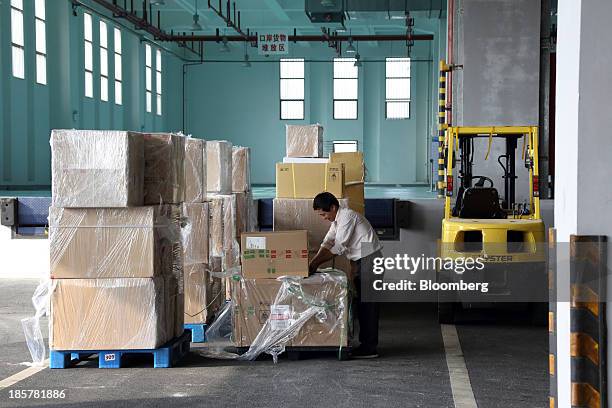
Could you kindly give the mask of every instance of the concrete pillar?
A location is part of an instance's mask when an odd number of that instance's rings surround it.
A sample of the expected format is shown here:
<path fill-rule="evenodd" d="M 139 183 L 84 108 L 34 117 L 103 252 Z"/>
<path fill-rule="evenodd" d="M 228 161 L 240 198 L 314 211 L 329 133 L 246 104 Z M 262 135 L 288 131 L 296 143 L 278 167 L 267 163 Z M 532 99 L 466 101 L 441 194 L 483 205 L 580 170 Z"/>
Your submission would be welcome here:
<path fill-rule="evenodd" d="M 610 97 L 612 93 L 612 79 L 609 74 L 609 68 L 612 64 L 612 48 L 599 46 L 609 35 L 607 27 L 612 10 L 612 3 L 608 0 L 558 0 L 558 15 L 557 82 L 555 177 L 555 226 L 557 230 L 557 241 L 561 244 L 569 242 L 570 234 L 591 234 L 612 236 L 612 218 L 608 215 L 612 205 L 612 191 L 609 187 L 612 170 L 612 144 L 609 137 Z M 571 407 L 570 370 L 570 359 L 569 268 L 567 261 L 567 248 L 559 247 L 557 279 L 558 284 L 557 347 L 557 364 L 558 407 Z"/>

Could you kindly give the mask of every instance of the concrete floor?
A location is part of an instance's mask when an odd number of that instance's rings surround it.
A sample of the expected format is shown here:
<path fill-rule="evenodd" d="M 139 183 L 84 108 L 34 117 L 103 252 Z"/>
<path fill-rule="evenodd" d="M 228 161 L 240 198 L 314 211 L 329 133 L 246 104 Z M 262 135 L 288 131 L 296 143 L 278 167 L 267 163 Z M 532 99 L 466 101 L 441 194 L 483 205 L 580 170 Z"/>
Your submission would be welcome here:
<path fill-rule="evenodd" d="M 441 332 L 436 319 L 435 306 L 427 304 L 387 304 L 382 308 L 380 360 L 338 361 L 331 355 L 321 355 L 299 361 L 280 360 L 276 366 L 269 359 L 253 362 L 244 362 L 206 359 L 194 351 L 178 367 L 171 369 L 150 369 L 147 360 L 134 360 L 130 368 L 115 370 L 96 369 L 93 362 L 80 363 L 86 366 L 63 370 L 44 370 L 14 385 L 11 389 L 66 389 L 66 400 L 9 400 L 9 389 L 0 390 L 0 407 L 34 406 L 167 407 L 178 406 L 253 407 L 433 407 L 454 407 Z M 547 363 L 547 333 L 545 327 L 534 327 L 514 322 L 494 324 L 464 324 L 457 327 L 476 401 L 479 407 L 533 407 L 546 405 L 548 388 Z M 36 285 L 35 281 L 0 280 L 0 380 L 25 369 L 19 362 L 28 361 L 29 356 L 21 331 L 20 319 L 31 314 L 30 297 Z"/>

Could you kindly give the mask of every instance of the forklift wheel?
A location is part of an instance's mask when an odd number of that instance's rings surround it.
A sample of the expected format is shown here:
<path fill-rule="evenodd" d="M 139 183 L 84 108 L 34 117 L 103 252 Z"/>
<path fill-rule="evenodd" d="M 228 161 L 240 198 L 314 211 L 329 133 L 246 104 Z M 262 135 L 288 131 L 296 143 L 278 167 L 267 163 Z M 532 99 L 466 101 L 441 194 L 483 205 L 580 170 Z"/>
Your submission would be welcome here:
<path fill-rule="evenodd" d="M 455 324 L 455 302 L 438 302 L 438 319 L 440 324 Z"/>

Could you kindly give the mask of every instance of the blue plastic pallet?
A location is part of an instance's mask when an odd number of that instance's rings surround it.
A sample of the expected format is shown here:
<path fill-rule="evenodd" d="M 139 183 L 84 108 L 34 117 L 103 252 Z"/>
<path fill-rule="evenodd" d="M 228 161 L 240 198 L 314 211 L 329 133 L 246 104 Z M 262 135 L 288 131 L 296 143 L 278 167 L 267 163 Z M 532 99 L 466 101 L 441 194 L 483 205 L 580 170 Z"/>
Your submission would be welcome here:
<path fill-rule="evenodd" d="M 191 342 L 196 343 L 202 343 L 206 342 L 206 334 L 207 324 L 185 324 L 184 326 L 185 330 L 191 332 Z"/>
<path fill-rule="evenodd" d="M 55 369 L 62 369 L 67 368 L 74 363 L 95 354 L 98 354 L 98 368 L 121 368 L 123 354 L 152 354 L 154 359 L 154 368 L 169 368 L 174 365 L 190 351 L 191 332 L 184 332 L 182 335 L 170 341 L 163 346 L 156 349 L 142 349 L 108 350 L 51 350 L 49 364 L 50 368 Z"/>

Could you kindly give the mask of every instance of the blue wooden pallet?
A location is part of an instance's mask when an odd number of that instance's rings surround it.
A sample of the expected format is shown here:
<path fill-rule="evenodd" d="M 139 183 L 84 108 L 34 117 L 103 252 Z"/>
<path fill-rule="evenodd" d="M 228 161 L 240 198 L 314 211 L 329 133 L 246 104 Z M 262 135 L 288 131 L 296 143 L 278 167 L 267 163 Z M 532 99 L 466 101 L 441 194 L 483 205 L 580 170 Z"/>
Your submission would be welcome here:
<path fill-rule="evenodd" d="M 174 365 L 190 351 L 190 347 L 191 333 L 186 331 L 180 336 L 173 339 L 161 347 L 154 349 L 137 349 L 115 350 L 50 350 L 49 367 L 53 369 L 64 369 L 81 360 L 95 354 L 98 354 L 98 368 L 122 368 L 122 357 L 127 354 L 152 354 L 154 359 L 154 368 L 169 368 Z"/>
<path fill-rule="evenodd" d="M 203 343 L 207 341 L 206 337 L 206 333 L 207 325 L 205 324 L 185 324 L 184 326 L 185 330 L 191 332 L 191 342 L 196 343 Z"/>

